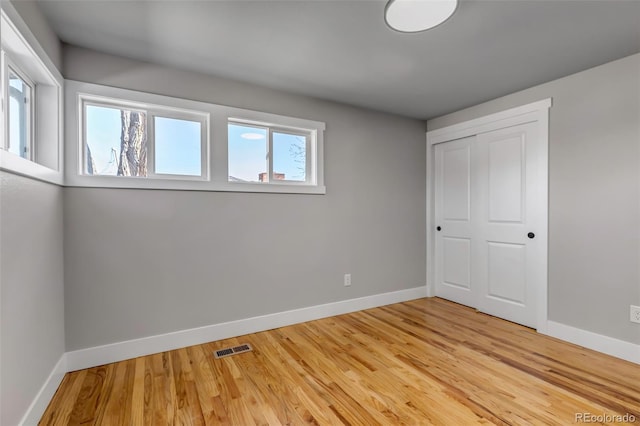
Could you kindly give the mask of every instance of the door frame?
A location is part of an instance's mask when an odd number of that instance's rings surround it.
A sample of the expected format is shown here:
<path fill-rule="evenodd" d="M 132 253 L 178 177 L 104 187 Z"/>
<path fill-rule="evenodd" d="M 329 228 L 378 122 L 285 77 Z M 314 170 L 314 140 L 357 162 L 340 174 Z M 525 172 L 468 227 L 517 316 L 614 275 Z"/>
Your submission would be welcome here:
<path fill-rule="evenodd" d="M 426 137 L 426 239 L 427 245 L 426 249 L 427 257 L 426 262 L 427 296 L 432 298 L 435 294 L 435 200 L 435 145 L 441 143 L 522 124 L 536 122 L 538 126 L 541 147 L 538 165 L 539 169 L 537 174 L 539 178 L 537 199 L 541 214 L 539 225 L 536 230 L 536 236 L 542 248 L 541 258 L 541 269 L 535 278 L 537 291 L 536 299 L 536 331 L 546 334 L 548 317 L 548 157 L 549 135 L 549 110 L 552 105 L 552 97 L 542 100 L 427 132 Z"/>

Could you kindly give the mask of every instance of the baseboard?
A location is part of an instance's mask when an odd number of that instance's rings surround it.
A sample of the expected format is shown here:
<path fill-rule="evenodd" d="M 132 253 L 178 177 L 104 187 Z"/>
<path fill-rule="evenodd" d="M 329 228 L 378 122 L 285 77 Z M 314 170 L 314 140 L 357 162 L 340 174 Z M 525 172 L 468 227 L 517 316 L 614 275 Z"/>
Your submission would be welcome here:
<path fill-rule="evenodd" d="M 600 352 L 619 358 L 635 363 L 640 364 L 640 345 L 613 338 L 570 326 L 552 321 L 547 321 L 547 328 L 544 334 Z"/>
<path fill-rule="evenodd" d="M 427 293 L 426 285 L 414 288 L 369 296 L 287 311 L 180 331 L 110 344 L 102 346 L 67 352 L 67 371 L 73 371 L 175 349 L 267 330 L 313 320 L 401 302 L 426 297 Z"/>
<path fill-rule="evenodd" d="M 22 426 L 26 426 L 37 425 L 58 388 L 68 370 L 66 353 L 61 355 L 61 357 L 34 399 L 19 424 Z"/>

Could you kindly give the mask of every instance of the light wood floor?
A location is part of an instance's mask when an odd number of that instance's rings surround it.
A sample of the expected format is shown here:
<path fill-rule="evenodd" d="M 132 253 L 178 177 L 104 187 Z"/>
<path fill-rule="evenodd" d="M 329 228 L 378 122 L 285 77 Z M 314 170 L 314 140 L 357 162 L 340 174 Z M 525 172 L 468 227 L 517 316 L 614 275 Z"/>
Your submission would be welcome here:
<path fill-rule="evenodd" d="M 43 425 L 90 424 L 113 425 L 273 425 L 284 424 L 421 425 L 426 424 L 465 425 L 477 423 L 493 424 L 570 424 L 576 422 L 576 412 L 610 416 L 631 414 L 640 422 L 640 366 L 540 335 L 531 330 L 440 299 L 417 300 L 162 353 L 67 374 L 41 421 Z M 250 343 L 255 351 L 220 359 L 212 357 L 212 351 L 241 343 Z"/>

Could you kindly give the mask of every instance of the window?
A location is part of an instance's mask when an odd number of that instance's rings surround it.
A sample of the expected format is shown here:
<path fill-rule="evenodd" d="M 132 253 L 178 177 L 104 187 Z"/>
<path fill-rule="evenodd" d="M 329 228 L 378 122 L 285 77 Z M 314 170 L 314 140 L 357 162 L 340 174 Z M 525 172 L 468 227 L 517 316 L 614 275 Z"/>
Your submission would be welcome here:
<path fill-rule="evenodd" d="M 228 124 L 228 181 L 235 183 L 304 184 L 310 185 L 315 184 L 311 162 L 311 153 L 315 138 L 315 131 L 310 129 L 301 129 L 281 127 L 273 125 L 256 123 L 231 119 Z"/>
<path fill-rule="evenodd" d="M 145 112 L 122 109 L 85 103 L 85 157 L 84 172 L 89 175 L 124 176 L 147 176 L 146 116 Z M 126 143 L 120 141 L 126 137 Z"/>
<path fill-rule="evenodd" d="M 196 121 L 156 116 L 154 120 L 155 148 L 155 169 L 157 174 L 192 176 L 200 176 L 202 172 L 202 123 Z"/>
<path fill-rule="evenodd" d="M 8 126 L 9 136 L 7 141 L 8 145 L 7 150 L 23 158 L 30 158 L 32 149 L 31 144 L 31 137 L 32 133 L 31 124 L 33 115 L 31 105 L 32 107 L 31 95 L 33 88 L 33 84 L 9 67 L 8 70 L 8 98 L 9 102 L 8 113 Z"/>
<path fill-rule="evenodd" d="M 261 176 L 263 177 L 267 169 L 268 157 L 268 129 L 245 125 L 230 123 L 228 125 L 228 178 L 230 182 L 255 182 L 262 181 Z"/>
<path fill-rule="evenodd" d="M 323 183 L 323 136 L 325 124 L 321 122 L 254 111 L 78 81 L 65 80 L 65 100 L 67 137 L 65 179 L 67 185 L 84 187 L 134 188 L 218 191 L 312 194 L 324 194 L 326 190 Z"/>
<path fill-rule="evenodd" d="M 0 146 L 0 169 L 57 184 L 63 184 L 62 143 L 62 77 L 28 28 L 24 25 L 15 11 L 10 5 L 3 5 L 0 14 L 0 81 L 1 107 L 0 131 L 2 135 Z"/>
<path fill-rule="evenodd" d="M 298 182 L 307 182 L 307 172 L 308 166 L 306 160 L 310 135 L 304 134 L 272 131 L 272 146 L 273 178 L 277 180 L 293 181 Z"/>
<path fill-rule="evenodd" d="M 208 139 L 205 131 L 208 115 L 204 113 L 148 104 L 137 104 L 126 101 L 85 95 L 81 95 L 80 100 L 83 112 L 82 146 L 83 158 L 81 166 L 83 175 L 102 176 L 174 179 L 204 178 L 207 170 L 205 153 Z"/>

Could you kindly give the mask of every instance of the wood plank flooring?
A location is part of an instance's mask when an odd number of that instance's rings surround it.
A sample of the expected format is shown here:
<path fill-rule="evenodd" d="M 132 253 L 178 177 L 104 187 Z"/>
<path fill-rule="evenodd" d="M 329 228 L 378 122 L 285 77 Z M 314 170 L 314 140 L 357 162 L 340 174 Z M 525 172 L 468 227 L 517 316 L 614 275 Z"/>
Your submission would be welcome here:
<path fill-rule="evenodd" d="M 41 420 L 41 425 L 277 425 L 281 424 L 360 425 L 462 425 L 475 424 L 522 425 L 527 424 L 564 425 L 578 422 L 577 413 L 610 417 L 602 419 L 605 424 L 622 423 L 625 419 L 614 416 L 635 416 L 635 422 L 640 423 L 640 366 L 540 335 L 531 330 L 438 298 L 407 302 L 133 359 L 67 374 Z M 254 351 L 219 359 L 214 359 L 213 351 L 241 343 L 252 344 Z"/>

